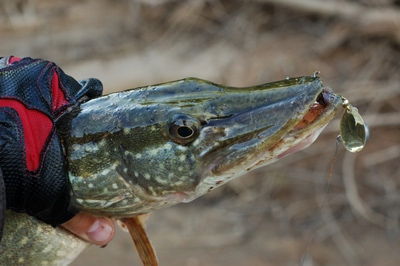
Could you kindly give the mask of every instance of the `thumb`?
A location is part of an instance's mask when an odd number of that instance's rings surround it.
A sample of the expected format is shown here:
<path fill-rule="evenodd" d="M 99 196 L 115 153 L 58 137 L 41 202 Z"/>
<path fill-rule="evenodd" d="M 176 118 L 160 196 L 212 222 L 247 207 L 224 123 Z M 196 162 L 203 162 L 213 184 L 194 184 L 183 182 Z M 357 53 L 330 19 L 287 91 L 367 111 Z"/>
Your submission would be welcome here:
<path fill-rule="evenodd" d="M 100 246 L 104 246 L 108 244 L 114 236 L 115 232 L 115 228 L 114 224 L 112 220 L 108 218 L 100 218 L 84 213 L 78 213 L 77 215 L 67 222 L 61 225 L 62 227 L 81 238 L 96 245 Z"/>

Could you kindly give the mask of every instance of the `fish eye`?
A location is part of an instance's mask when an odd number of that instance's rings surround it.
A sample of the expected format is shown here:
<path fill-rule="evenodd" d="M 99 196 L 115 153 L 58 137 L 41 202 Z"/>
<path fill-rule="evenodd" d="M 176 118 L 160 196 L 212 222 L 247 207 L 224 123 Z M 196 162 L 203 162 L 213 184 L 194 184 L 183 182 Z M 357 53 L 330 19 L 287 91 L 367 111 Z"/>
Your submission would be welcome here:
<path fill-rule="evenodd" d="M 196 139 L 199 134 L 200 128 L 200 124 L 198 120 L 194 118 L 187 115 L 179 114 L 174 116 L 172 120 L 168 123 L 168 127 L 167 131 L 170 138 L 175 142 L 183 145 L 187 145 Z"/>

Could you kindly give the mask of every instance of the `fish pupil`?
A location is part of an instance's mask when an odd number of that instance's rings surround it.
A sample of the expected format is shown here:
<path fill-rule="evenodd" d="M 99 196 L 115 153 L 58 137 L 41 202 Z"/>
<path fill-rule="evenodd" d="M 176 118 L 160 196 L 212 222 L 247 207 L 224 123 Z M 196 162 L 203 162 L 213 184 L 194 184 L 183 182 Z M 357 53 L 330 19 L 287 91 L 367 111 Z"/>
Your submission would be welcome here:
<path fill-rule="evenodd" d="M 180 126 L 177 130 L 178 135 L 183 138 L 188 138 L 192 136 L 194 132 L 193 129 L 187 126 Z"/>

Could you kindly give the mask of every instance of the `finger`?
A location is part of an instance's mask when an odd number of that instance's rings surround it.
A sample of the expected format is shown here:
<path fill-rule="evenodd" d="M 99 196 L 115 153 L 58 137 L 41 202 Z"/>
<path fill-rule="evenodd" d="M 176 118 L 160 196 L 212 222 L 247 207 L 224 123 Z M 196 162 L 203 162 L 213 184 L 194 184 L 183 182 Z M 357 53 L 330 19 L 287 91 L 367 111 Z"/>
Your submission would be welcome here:
<path fill-rule="evenodd" d="M 67 222 L 61 225 L 63 227 L 69 231 L 73 233 L 79 237 L 94 244 L 101 246 L 107 245 L 111 240 L 114 236 L 115 230 L 114 224 L 112 220 L 107 218 L 100 218 L 94 217 L 88 214 L 82 213 L 78 213 L 77 215 Z"/>

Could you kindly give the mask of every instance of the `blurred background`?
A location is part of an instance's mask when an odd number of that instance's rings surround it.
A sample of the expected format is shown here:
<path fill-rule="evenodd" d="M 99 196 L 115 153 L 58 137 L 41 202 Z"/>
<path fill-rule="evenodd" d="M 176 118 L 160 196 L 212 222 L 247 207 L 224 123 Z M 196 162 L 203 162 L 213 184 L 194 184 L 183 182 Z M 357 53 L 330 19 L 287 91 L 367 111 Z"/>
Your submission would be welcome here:
<path fill-rule="evenodd" d="M 369 126 L 371 137 L 364 150 L 357 154 L 349 154 L 340 144 L 328 191 L 329 168 L 335 153 L 339 117 L 328 126 L 316 143 L 307 149 L 236 180 L 189 204 L 183 204 L 153 213 L 148 222 L 148 233 L 157 251 L 161 265 L 300 265 L 372 265 L 400 265 L 400 0 L 252 0 L 146 0 L 69 0 L 0 0 L 0 54 L 5 55 L 40 57 L 57 62 L 67 73 L 77 78 L 96 77 L 103 81 L 106 93 L 123 89 L 169 81 L 192 76 L 232 86 L 248 86 L 296 76 L 309 75 L 318 70 L 325 84 L 348 99 L 360 112 Z M 90 247 L 72 265 L 141 265 L 127 233 L 119 231 L 116 239 L 105 248 Z"/>

